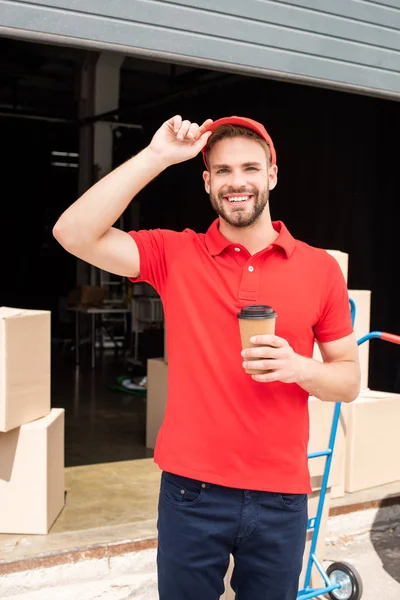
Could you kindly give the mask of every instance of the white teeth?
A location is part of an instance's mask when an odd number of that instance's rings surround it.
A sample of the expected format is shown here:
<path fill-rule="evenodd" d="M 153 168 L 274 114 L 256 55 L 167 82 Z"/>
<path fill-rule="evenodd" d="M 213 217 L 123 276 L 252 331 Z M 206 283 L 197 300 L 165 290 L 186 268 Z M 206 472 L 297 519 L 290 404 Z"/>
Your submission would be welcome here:
<path fill-rule="evenodd" d="M 235 197 L 229 198 L 229 202 L 235 203 L 238 202 L 244 202 L 248 200 L 249 198 L 249 196 L 244 196 L 240 197 Z"/>

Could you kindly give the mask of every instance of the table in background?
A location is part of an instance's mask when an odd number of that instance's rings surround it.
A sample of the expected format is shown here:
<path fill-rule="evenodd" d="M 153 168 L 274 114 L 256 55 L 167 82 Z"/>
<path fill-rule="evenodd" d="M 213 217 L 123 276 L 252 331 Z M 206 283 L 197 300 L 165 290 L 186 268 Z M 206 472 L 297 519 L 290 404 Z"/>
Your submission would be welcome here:
<path fill-rule="evenodd" d="M 89 307 L 79 306 L 75 307 L 68 307 L 68 310 L 75 312 L 75 349 L 76 365 L 80 364 L 80 314 L 91 315 L 91 364 L 92 368 L 95 368 L 96 360 L 96 316 L 101 315 L 121 314 L 125 315 L 124 321 L 125 333 L 129 332 L 128 331 L 127 316 L 131 313 L 131 309 L 124 307 Z"/>

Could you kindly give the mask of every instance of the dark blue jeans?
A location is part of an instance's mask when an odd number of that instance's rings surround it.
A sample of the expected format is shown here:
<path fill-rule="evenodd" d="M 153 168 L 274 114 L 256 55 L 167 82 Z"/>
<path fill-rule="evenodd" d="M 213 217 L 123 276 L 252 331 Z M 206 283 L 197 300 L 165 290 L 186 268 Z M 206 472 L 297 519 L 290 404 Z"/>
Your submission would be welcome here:
<path fill-rule="evenodd" d="M 161 481 L 158 524 L 158 583 L 160 600 L 218 600 L 224 592 L 223 580 L 228 569 L 230 554 L 234 556 L 234 570 L 231 582 L 237 600 L 296 600 L 307 531 L 307 494 L 285 494 L 234 489 L 198 481 L 164 472 Z"/>

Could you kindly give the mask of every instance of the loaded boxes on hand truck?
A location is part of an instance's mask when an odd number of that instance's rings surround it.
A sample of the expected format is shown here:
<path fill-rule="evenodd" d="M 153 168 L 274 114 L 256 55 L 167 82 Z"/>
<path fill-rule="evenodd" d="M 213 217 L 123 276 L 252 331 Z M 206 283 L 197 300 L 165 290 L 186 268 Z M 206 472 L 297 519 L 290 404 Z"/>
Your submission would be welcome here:
<path fill-rule="evenodd" d="M 46 534 L 64 506 L 64 409 L 51 409 L 50 385 L 51 381 L 50 367 L 51 363 L 50 312 L 0 307 L 0 533 L 21 534 Z"/>

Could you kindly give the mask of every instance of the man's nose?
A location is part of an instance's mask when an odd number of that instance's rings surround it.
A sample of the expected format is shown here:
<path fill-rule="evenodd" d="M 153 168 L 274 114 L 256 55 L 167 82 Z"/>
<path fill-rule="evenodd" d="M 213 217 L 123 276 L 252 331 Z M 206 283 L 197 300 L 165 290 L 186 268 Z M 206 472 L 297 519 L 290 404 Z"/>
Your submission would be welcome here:
<path fill-rule="evenodd" d="M 242 170 L 238 169 L 231 172 L 230 185 L 236 189 L 239 189 L 246 186 L 246 179 L 244 174 Z"/>

